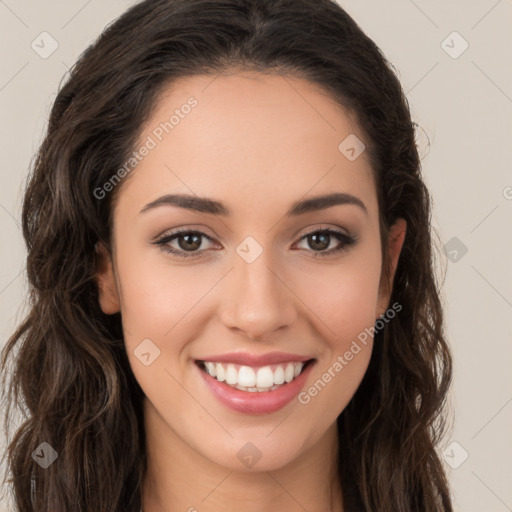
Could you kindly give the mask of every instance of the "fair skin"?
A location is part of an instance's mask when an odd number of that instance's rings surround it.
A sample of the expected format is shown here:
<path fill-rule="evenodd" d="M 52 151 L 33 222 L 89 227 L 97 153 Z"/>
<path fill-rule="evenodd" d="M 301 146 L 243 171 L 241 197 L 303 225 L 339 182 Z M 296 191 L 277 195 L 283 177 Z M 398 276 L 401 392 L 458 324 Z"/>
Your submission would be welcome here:
<path fill-rule="evenodd" d="M 121 311 L 126 346 L 131 368 L 145 395 L 144 404 L 148 468 L 142 491 L 144 512 L 198 511 L 213 512 L 342 511 L 342 494 L 336 471 L 337 436 L 336 420 L 358 388 L 367 368 L 373 345 L 373 339 L 306 405 L 295 399 L 274 413 L 255 415 L 237 413 L 218 401 L 205 385 L 194 361 L 207 354 L 242 351 L 258 354 L 281 350 L 317 359 L 304 388 L 309 388 L 389 306 L 390 289 L 407 226 L 399 218 L 389 233 L 390 281 L 383 279 L 377 198 L 374 180 L 366 153 L 351 162 L 337 148 L 350 133 L 365 138 L 344 109 L 316 86 L 302 79 L 242 72 L 225 76 L 201 76 L 181 78 L 165 91 L 139 139 L 143 141 L 192 95 L 199 103 L 151 150 L 122 184 L 114 212 L 112 256 L 101 246 L 97 247 L 104 260 L 97 274 L 101 309 L 109 315 Z M 194 211 L 167 204 L 140 213 L 147 204 L 166 194 L 187 194 L 219 200 L 231 210 L 229 217 Z M 153 243 L 179 227 L 205 233 L 195 256 L 180 259 Z M 292 216 L 285 215 L 294 202 L 334 192 L 348 193 L 360 199 L 366 209 L 354 204 L 341 204 Z M 357 242 L 325 257 L 314 255 L 343 245 L 333 234 L 320 250 L 306 234 L 312 230 L 330 229 L 357 237 Z M 133 352 L 148 337 L 160 349 L 160 356 L 146 367 Z M 250 235 L 264 251 L 249 264 L 235 250 Z M 250 468 L 243 465 L 236 453 L 249 442 L 256 446 L 262 457 Z M 166 245 L 185 254 L 186 241 L 177 237 Z"/>

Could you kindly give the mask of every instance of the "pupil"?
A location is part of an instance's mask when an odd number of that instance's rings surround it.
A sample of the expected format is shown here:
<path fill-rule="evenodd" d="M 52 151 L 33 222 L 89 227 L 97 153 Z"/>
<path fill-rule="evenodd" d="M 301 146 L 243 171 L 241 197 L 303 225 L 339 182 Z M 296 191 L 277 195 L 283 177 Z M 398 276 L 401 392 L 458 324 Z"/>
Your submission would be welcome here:
<path fill-rule="evenodd" d="M 192 250 L 196 249 L 201 246 L 200 242 L 200 238 L 201 237 L 196 234 L 189 234 L 185 235 L 181 235 L 183 236 L 179 239 L 179 244 L 181 249 L 188 250 Z M 196 239 L 192 242 L 188 241 L 191 239 Z M 185 240 L 185 244 L 181 243 L 182 240 Z M 186 245 L 189 244 L 188 246 Z"/>
<path fill-rule="evenodd" d="M 309 244 L 313 249 L 317 249 L 321 250 L 326 249 L 329 245 L 329 235 L 325 234 L 312 234 L 314 235 L 310 235 L 310 241 L 312 241 L 313 242 Z M 319 242 L 316 240 L 319 239 L 319 238 L 323 240 Z"/>

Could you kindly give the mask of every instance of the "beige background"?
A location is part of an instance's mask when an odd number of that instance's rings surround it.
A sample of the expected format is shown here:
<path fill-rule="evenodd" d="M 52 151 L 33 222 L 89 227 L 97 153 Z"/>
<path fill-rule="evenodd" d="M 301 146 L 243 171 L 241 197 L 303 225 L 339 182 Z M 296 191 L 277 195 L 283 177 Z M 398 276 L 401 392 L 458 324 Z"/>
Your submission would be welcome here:
<path fill-rule="evenodd" d="M 340 0 L 342 4 L 396 67 L 411 105 L 414 120 L 424 129 L 418 133 L 425 177 L 434 198 L 433 223 L 448 248 L 441 253 L 439 272 L 447 271 L 444 285 L 448 333 L 455 357 L 455 373 L 451 401 L 455 420 L 453 430 L 443 447 L 458 512 L 504 512 L 512 510 L 512 381 L 511 376 L 512 248 L 511 226 L 512 214 L 512 67 L 512 0 Z M 119 0 L 104 2 L 81 0 L 0 0 L 0 30 L 1 46 L 0 89 L 2 154 L 0 197 L 0 343 L 4 343 L 25 312 L 24 248 L 19 223 L 23 185 L 30 161 L 39 143 L 61 79 L 87 45 L 91 43 L 104 27 L 134 2 Z M 44 30 L 58 42 L 58 50 L 44 60 L 30 46 Z M 0 512 L 8 510 L 7 498 L 0 502 Z M 451 58 L 462 50 L 466 40 L 470 47 L 457 58 Z M 432 145 L 427 149 L 427 135 Z"/>

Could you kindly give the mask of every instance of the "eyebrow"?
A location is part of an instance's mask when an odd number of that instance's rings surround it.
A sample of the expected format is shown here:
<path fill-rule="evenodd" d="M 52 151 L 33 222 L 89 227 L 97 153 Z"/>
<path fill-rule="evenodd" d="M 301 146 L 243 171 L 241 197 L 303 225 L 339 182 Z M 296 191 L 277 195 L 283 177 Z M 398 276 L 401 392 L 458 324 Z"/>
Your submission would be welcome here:
<path fill-rule="evenodd" d="M 230 216 L 232 212 L 225 204 L 214 199 L 184 194 L 166 194 L 149 203 L 143 207 L 140 213 L 144 213 L 153 209 L 164 206 L 175 206 L 186 209 L 208 214 L 224 216 Z M 314 197 L 295 202 L 287 212 L 285 216 L 296 216 L 320 210 L 338 205 L 355 205 L 359 207 L 367 214 L 368 212 L 366 207 L 362 200 L 351 194 L 338 192 Z"/>

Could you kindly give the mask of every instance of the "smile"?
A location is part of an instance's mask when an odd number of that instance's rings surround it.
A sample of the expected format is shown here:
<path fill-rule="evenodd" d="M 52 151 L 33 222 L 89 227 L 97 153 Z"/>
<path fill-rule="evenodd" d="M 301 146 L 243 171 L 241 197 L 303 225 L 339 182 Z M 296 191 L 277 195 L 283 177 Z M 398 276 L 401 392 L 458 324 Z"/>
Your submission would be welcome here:
<path fill-rule="evenodd" d="M 212 361 L 196 360 L 195 364 L 202 381 L 206 384 L 206 388 L 221 404 L 235 412 L 245 414 L 259 415 L 273 413 L 283 408 L 295 398 L 305 386 L 316 359 L 297 362 L 291 361 L 257 367 Z"/>
<path fill-rule="evenodd" d="M 231 364 L 209 361 L 197 361 L 200 368 L 218 381 L 223 382 L 236 389 L 249 392 L 262 392 L 275 390 L 285 383 L 289 383 L 300 375 L 304 367 L 310 361 L 302 362 L 292 362 L 256 367 L 235 364 Z"/>

